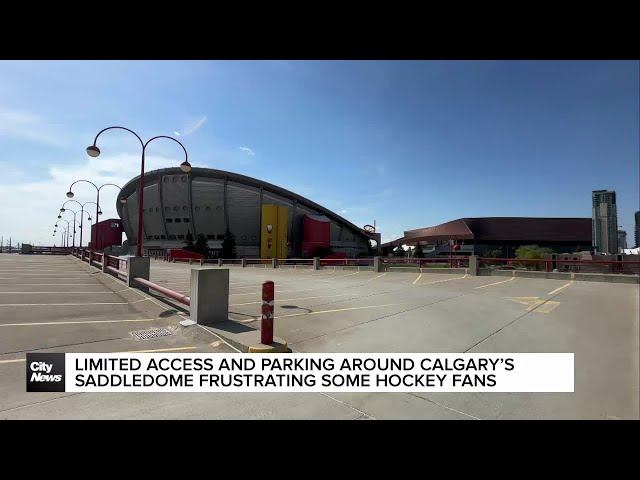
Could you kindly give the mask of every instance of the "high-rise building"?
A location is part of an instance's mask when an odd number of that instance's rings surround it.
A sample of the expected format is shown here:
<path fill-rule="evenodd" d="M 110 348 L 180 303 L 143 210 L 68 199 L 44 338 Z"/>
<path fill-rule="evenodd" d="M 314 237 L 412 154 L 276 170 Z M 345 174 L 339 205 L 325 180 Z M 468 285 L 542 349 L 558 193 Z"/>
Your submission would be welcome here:
<path fill-rule="evenodd" d="M 592 234 L 593 238 L 592 245 L 598 252 L 612 254 L 618 253 L 618 237 L 617 214 L 616 195 L 615 191 L 601 190 L 592 191 Z"/>
<path fill-rule="evenodd" d="M 621 254 L 622 250 L 627 248 L 627 232 L 624 230 L 618 230 L 617 234 L 618 238 L 618 247 Z"/>
<path fill-rule="evenodd" d="M 636 248 L 640 247 L 640 211 L 636 211 L 634 215 L 635 219 L 635 248 Z"/>

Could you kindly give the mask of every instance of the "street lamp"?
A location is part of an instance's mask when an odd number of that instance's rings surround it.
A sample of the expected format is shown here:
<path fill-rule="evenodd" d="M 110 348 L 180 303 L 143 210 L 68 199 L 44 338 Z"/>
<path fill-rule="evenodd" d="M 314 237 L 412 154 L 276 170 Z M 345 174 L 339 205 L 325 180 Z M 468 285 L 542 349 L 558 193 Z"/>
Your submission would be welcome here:
<path fill-rule="evenodd" d="M 181 170 L 186 173 L 190 172 L 192 167 L 188 161 L 188 155 L 186 149 L 182 143 L 172 137 L 166 136 L 157 136 L 150 139 L 145 143 L 135 132 L 127 128 L 119 126 L 112 126 L 101 130 L 96 136 L 92 145 L 86 148 L 87 154 L 94 159 L 100 155 L 100 150 L 96 145 L 98 137 L 107 130 L 114 129 L 118 129 L 125 130 L 133 134 L 139 140 L 142 147 L 141 162 L 141 170 L 139 187 L 138 224 L 138 229 L 136 242 L 137 244 L 137 256 L 142 257 L 143 221 L 144 195 L 144 171 L 145 153 L 147 145 L 152 141 L 161 138 L 165 138 L 173 141 L 179 144 L 182 148 L 185 154 L 185 160 L 180 165 Z"/>
<path fill-rule="evenodd" d="M 88 204 L 98 204 L 94 202 L 89 202 L 81 203 L 76 200 L 66 200 L 62 205 L 59 212 L 64 213 L 66 210 L 65 205 L 70 202 L 75 202 L 81 206 L 80 215 L 80 247 L 82 247 L 83 231 L 83 226 L 84 214 L 87 210 L 84 210 L 84 206 Z M 91 221 L 91 217 L 89 214 L 89 221 Z M 60 216 L 57 218 L 61 218 Z"/>
<path fill-rule="evenodd" d="M 96 203 L 96 225 L 99 220 L 99 216 L 103 213 L 100 208 L 99 205 L 100 190 L 105 186 L 113 186 L 121 190 L 121 187 L 115 184 L 109 183 L 104 184 L 99 187 L 94 183 L 88 180 L 81 179 L 76 181 L 71 184 L 69 190 L 66 194 L 67 198 L 73 198 L 74 194 L 72 190 L 73 185 L 77 183 L 84 182 L 92 184 L 96 188 L 97 192 L 96 202 L 85 202 L 88 203 Z M 120 201 L 122 204 L 126 203 L 126 199 L 122 198 L 121 197 Z M 92 240 L 93 242 L 93 235 Z"/>
<path fill-rule="evenodd" d="M 70 212 L 73 213 L 73 226 L 74 224 L 73 231 L 73 247 L 75 247 L 75 243 L 76 225 L 78 223 L 76 220 L 76 214 L 79 212 L 66 208 L 68 209 L 60 208 L 60 213 Z M 60 214 L 57 218 L 62 218 Z"/>

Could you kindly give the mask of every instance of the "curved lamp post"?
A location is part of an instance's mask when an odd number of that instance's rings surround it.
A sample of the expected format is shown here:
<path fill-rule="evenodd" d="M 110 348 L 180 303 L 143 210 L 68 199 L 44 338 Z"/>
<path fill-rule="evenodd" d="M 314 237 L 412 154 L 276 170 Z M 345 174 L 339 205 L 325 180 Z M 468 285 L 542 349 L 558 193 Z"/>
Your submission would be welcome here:
<path fill-rule="evenodd" d="M 60 211 L 61 213 L 66 212 L 65 205 L 70 202 L 74 202 L 81 206 L 80 213 L 80 248 L 82 248 L 83 238 L 83 223 L 85 210 L 84 209 L 84 205 L 92 203 L 98 205 L 94 202 L 89 202 L 81 203 L 76 200 L 67 200 L 61 205 Z M 89 216 L 89 221 L 91 221 L 91 216 L 87 213 Z"/>
<path fill-rule="evenodd" d="M 125 130 L 133 134 L 139 141 L 142 147 L 140 183 L 139 184 L 138 227 L 136 243 L 137 243 L 137 256 L 142 257 L 142 241 L 143 219 L 144 197 L 144 170 L 145 154 L 146 148 L 151 141 L 161 138 L 165 138 L 173 141 L 179 144 L 182 148 L 185 154 L 185 160 L 180 166 L 183 172 L 187 173 L 190 172 L 192 167 L 188 161 L 188 155 L 186 149 L 182 143 L 172 137 L 166 136 L 157 136 L 152 138 L 145 142 L 133 131 L 127 128 L 119 126 L 112 126 L 101 130 L 96 136 L 92 145 L 86 149 L 88 155 L 94 158 L 100 155 L 100 150 L 96 145 L 98 137 L 104 132 L 111 129 L 118 129 Z"/>
<path fill-rule="evenodd" d="M 73 221 L 72 219 L 73 225 L 73 245 L 71 246 L 75 247 L 75 242 L 76 226 L 78 223 L 76 219 L 76 214 L 79 212 L 69 209 L 64 209 L 62 208 L 58 216 L 58 219 L 62 219 L 62 213 L 69 212 L 73 213 Z"/>
<path fill-rule="evenodd" d="M 96 225 L 99 220 L 99 216 L 102 212 L 99 206 L 99 202 L 100 190 L 105 186 L 113 186 L 121 190 L 121 187 L 115 184 L 109 183 L 104 184 L 99 187 L 94 183 L 85 179 L 81 179 L 76 181 L 71 184 L 69 190 L 65 195 L 70 199 L 74 197 L 74 193 L 72 192 L 72 188 L 74 184 L 82 182 L 90 183 L 92 185 L 96 188 L 97 192 L 96 202 L 85 202 L 88 203 L 96 203 Z M 122 204 L 126 203 L 126 199 L 121 197 L 120 201 Z M 92 240 L 93 242 L 93 235 Z"/>
<path fill-rule="evenodd" d="M 68 237 L 71 236 L 69 232 L 69 222 L 63 219 L 60 219 L 63 221 L 67 223 L 67 228 L 58 227 L 57 223 L 55 224 L 55 228 L 61 228 L 61 238 L 62 246 L 64 247 L 68 247 Z M 56 232 L 57 234 L 57 230 L 54 229 L 54 236 Z"/>

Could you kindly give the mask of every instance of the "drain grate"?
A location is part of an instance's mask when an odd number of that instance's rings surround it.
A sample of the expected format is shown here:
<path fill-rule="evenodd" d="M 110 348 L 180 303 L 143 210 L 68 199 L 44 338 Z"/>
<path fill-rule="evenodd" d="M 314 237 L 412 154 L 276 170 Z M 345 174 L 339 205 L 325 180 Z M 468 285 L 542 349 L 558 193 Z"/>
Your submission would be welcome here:
<path fill-rule="evenodd" d="M 129 332 L 132 337 L 137 340 L 148 340 L 172 335 L 171 331 L 165 328 L 153 328 L 151 329 Z"/>

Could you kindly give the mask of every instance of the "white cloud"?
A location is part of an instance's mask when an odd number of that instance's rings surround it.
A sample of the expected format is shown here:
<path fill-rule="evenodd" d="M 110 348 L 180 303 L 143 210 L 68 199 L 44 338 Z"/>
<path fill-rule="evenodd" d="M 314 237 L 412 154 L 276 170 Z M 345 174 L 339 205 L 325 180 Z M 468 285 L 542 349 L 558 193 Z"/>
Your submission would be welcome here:
<path fill-rule="evenodd" d="M 39 143 L 51 146 L 62 146 L 65 142 L 59 125 L 47 123 L 45 119 L 36 114 L 30 112 L 5 108 L 0 107 L 0 137 L 5 137 Z"/>
<path fill-rule="evenodd" d="M 345 214 L 348 213 L 347 210 L 341 210 L 340 212 L 341 214 Z"/>
<path fill-rule="evenodd" d="M 64 195 L 69 189 L 70 184 L 79 179 L 88 179 L 99 186 L 106 183 L 112 183 L 122 186 L 140 173 L 140 155 L 125 153 L 111 156 L 104 154 L 97 158 L 87 158 L 75 164 L 50 166 L 49 177 L 36 181 L 28 181 L 28 175 L 11 184 L 0 185 L 0 205 L 13 205 L 18 207 L 0 209 L 0 231 L 5 237 L 12 236 L 15 241 L 47 245 L 60 244 L 60 230 L 54 238 L 52 234 L 60 206 L 69 199 Z M 103 212 L 99 219 L 119 218 L 116 208 L 119 191 L 116 187 L 105 186 L 100 192 L 100 205 Z M 73 185 L 74 199 L 82 203 L 96 201 L 96 189 L 89 184 L 83 182 Z M 145 158 L 145 168 L 147 172 L 155 169 L 178 166 L 179 160 L 153 155 Z M 91 204 L 86 207 L 95 222 L 95 205 Z M 70 202 L 65 206 L 74 210 L 81 208 L 76 202 Z M 85 217 L 85 234 L 82 241 L 86 244 L 89 228 Z M 66 220 L 73 219 L 73 215 L 66 212 L 63 216 Z M 75 242 L 79 243 L 79 229 Z"/>
<path fill-rule="evenodd" d="M 174 131 L 174 135 L 179 136 L 187 136 L 191 135 L 201 128 L 207 120 L 206 116 L 203 115 L 192 121 L 186 125 L 182 132 Z"/>
<path fill-rule="evenodd" d="M 255 154 L 255 153 L 251 148 L 247 147 L 239 147 L 240 150 L 245 152 L 246 153 L 250 156 L 254 156 Z"/>

